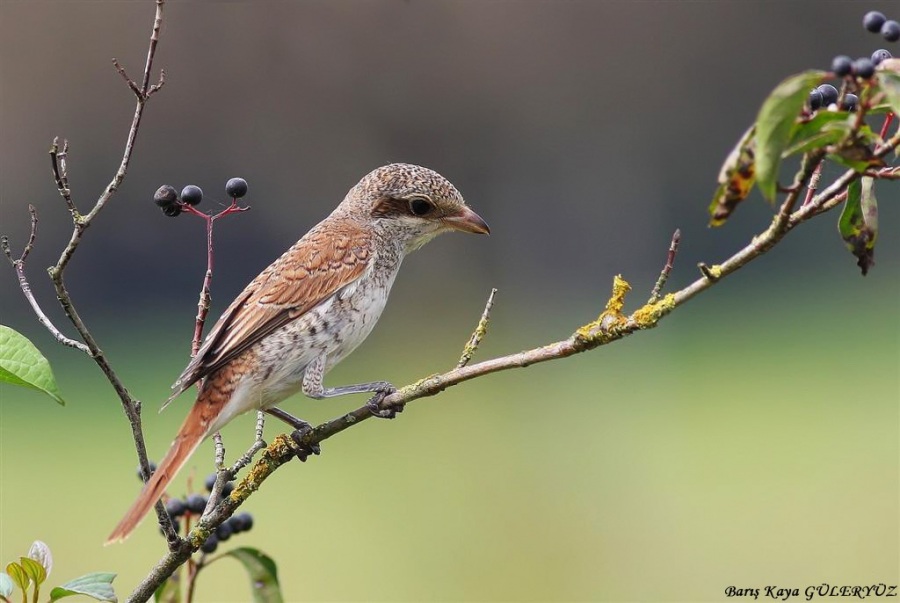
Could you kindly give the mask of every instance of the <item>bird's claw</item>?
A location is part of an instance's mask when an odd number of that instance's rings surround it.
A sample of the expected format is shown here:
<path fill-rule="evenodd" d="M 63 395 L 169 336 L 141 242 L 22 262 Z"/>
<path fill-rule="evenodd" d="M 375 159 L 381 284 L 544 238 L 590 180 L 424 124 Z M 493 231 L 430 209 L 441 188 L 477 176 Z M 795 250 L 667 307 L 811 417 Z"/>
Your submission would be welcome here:
<path fill-rule="evenodd" d="M 380 405 L 384 398 L 397 391 L 394 387 L 389 384 L 384 388 L 377 391 L 374 396 L 367 401 L 366 405 L 372 416 L 379 418 L 392 419 L 404 410 L 404 404 L 386 409 L 381 409 Z"/>
<path fill-rule="evenodd" d="M 305 462 L 310 455 L 319 455 L 321 451 L 319 444 L 315 443 L 309 444 L 304 440 L 313 430 L 312 426 L 306 423 L 293 431 L 290 436 L 298 448 L 296 455 L 301 462 Z"/>

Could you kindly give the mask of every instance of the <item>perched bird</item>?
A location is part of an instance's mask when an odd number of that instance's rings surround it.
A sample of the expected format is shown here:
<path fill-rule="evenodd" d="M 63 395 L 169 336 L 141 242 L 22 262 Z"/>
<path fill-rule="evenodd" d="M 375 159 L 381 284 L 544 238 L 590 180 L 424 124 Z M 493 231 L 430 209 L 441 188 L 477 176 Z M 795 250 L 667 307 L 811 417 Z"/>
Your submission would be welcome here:
<path fill-rule="evenodd" d="M 239 414 L 260 408 L 300 429 L 309 425 L 274 407 L 299 390 L 309 397 L 319 399 L 351 393 L 375 393 L 369 404 L 373 410 L 384 396 L 395 390 L 387 381 L 325 388 L 322 377 L 367 338 L 381 314 L 403 258 L 442 232 L 453 230 L 488 235 L 487 223 L 467 206 L 453 184 L 432 170 L 409 164 L 391 164 L 372 171 L 352 188 L 337 208 L 262 272 L 235 299 L 211 329 L 200 349 L 175 383 L 172 399 L 199 381 L 199 394 L 167 453 L 132 506 L 110 535 L 106 543 L 123 540 L 134 530 L 201 442 Z"/>

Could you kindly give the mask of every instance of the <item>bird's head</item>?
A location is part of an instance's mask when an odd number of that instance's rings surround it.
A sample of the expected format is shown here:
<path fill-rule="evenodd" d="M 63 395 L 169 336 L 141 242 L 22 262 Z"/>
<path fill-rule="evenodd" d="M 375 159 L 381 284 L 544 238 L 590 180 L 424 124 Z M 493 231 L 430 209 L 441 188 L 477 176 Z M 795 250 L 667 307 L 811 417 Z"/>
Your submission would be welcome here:
<path fill-rule="evenodd" d="M 391 164 L 376 169 L 364 177 L 348 194 L 345 203 L 351 211 L 370 221 L 379 232 L 403 244 L 406 251 L 417 249 L 440 233 L 453 230 L 481 234 L 489 234 L 489 227 L 481 217 L 468 207 L 458 190 L 446 179 L 432 170 L 411 164 Z"/>

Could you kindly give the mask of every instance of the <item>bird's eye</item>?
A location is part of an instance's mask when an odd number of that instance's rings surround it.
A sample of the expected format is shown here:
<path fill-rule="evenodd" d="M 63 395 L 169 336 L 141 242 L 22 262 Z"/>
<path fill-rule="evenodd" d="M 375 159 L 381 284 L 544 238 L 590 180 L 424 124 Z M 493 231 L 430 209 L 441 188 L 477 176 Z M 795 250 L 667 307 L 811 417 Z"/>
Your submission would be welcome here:
<path fill-rule="evenodd" d="M 409 207 L 412 214 L 416 216 L 424 216 L 433 210 L 433 204 L 428 200 L 420 197 L 417 197 L 410 200 Z"/>

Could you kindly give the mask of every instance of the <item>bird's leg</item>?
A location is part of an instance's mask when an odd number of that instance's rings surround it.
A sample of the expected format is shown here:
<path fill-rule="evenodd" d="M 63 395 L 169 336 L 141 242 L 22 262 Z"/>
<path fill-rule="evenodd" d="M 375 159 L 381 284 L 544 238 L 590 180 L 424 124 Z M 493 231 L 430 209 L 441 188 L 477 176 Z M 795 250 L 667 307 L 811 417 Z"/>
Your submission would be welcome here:
<path fill-rule="evenodd" d="M 380 381 L 329 388 L 324 387 L 323 380 L 326 359 L 325 355 L 320 355 L 307 366 L 302 384 L 302 392 L 310 398 L 319 399 L 358 393 L 375 393 L 366 404 L 372 415 L 379 418 L 395 418 L 396 414 L 403 411 L 403 406 L 382 410 L 378 406 L 385 397 L 395 392 L 396 388 L 390 383 L 385 381 Z"/>
<path fill-rule="evenodd" d="M 265 412 L 281 420 L 295 429 L 291 434 L 292 440 L 301 448 L 297 453 L 298 458 L 303 462 L 311 455 L 319 455 L 321 450 L 318 444 L 307 445 L 304 441 L 304 437 L 313 430 L 312 426 L 307 422 L 292 415 L 278 408 L 273 407 L 265 409 Z"/>

